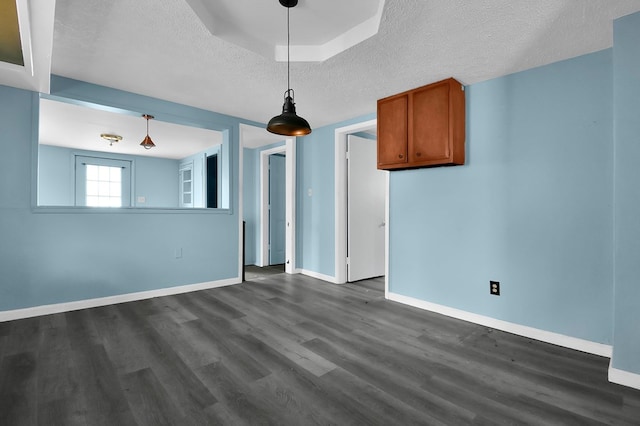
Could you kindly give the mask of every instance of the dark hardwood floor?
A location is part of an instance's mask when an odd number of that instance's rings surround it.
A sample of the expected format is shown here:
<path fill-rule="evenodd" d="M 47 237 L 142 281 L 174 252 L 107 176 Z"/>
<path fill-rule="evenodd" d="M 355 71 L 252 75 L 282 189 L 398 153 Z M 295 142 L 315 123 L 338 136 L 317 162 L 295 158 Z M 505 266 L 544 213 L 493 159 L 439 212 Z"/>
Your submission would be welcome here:
<path fill-rule="evenodd" d="M 383 300 L 382 278 L 338 287 L 309 277 L 278 274 L 234 286 L 16 321 L 0 323 L 0 425 L 212 425 L 261 424 L 310 425 L 317 424 L 358 425 L 482 425 L 531 424 L 544 425 L 640 425 L 640 392 L 607 382 L 608 359 L 542 343 Z"/>
<path fill-rule="evenodd" d="M 263 267 L 252 265 L 245 265 L 245 281 L 253 281 L 261 279 L 285 272 L 285 264 L 279 264 L 277 265 L 271 265 Z"/>

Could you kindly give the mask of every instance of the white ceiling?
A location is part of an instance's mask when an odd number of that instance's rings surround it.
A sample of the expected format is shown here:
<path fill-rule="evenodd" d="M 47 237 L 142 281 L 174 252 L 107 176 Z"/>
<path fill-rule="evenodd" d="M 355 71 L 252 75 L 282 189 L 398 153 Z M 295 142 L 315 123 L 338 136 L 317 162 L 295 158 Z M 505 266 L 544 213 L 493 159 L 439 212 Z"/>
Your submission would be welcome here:
<path fill-rule="evenodd" d="M 291 64 L 291 85 L 294 89 L 298 113 L 309 121 L 313 128 L 375 112 L 377 99 L 452 76 L 466 85 L 610 47 L 612 43 L 612 19 L 640 10 L 639 0 L 447 0 L 386 0 L 377 34 L 322 62 L 295 62 Z M 241 33 L 281 42 L 286 24 L 286 11 L 277 0 L 230 1 L 212 0 L 57 0 L 53 42 L 52 73 L 64 76 L 155 97 L 264 123 L 281 112 L 286 83 L 286 64 L 229 41 Z M 378 0 L 300 0 L 299 5 L 291 10 L 291 45 L 309 41 L 309 31 L 325 34 L 343 30 L 342 12 L 357 6 L 367 11 L 363 19 L 379 4 Z M 233 32 L 237 24 L 241 31 L 225 39 L 194 5 L 199 1 L 208 5 L 209 17 L 224 17 L 226 26 L 219 26 L 221 33 Z M 244 18 L 265 17 L 253 23 L 248 30 L 242 22 L 235 24 L 228 22 L 233 16 Z M 319 30 L 307 23 L 318 17 L 322 20 Z M 320 12 L 324 4 L 331 9 Z"/>

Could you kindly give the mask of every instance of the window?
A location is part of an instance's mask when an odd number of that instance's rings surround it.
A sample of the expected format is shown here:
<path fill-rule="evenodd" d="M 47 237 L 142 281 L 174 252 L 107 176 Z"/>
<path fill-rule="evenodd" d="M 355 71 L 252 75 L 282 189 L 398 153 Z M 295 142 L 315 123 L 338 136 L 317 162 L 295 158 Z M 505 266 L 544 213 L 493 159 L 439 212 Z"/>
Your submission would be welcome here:
<path fill-rule="evenodd" d="M 131 165 L 130 161 L 94 157 L 76 156 L 76 205 L 94 207 L 127 207 L 131 205 Z"/>
<path fill-rule="evenodd" d="M 122 168 L 118 167 L 102 166 L 86 164 L 86 206 L 97 207 L 122 207 L 122 194 L 121 185 L 122 179 L 121 175 Z"/>

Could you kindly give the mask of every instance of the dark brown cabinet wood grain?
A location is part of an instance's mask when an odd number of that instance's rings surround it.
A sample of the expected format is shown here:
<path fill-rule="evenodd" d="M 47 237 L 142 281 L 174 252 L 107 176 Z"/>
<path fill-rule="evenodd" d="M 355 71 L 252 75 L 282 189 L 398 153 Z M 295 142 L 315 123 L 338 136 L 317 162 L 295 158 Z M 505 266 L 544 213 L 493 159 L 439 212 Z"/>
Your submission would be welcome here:
<path fill-rule="evenodd" d="M 454 79 L 445 80 L 395 95 L 379 100 L 377 107 L 378 168 L 387 170 L 450 165 L 462 165 L 465 161 L 465 97 L 464 86 Z"/>

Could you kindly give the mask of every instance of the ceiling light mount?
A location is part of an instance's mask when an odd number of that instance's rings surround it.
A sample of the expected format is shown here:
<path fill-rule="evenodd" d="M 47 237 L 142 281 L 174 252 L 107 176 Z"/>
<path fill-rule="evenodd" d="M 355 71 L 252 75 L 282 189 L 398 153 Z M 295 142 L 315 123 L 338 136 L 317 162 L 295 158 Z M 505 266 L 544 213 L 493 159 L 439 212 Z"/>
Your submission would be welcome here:
<path fill-rule="evenodd" d="M 145 118 L 147 123 L 146 126 L 147 131 L 144 140 L 139 144 L 142 146 L 146 149 L 148 150 L 156 146 L 149 136 L 149 121 L 150 119 L 154 119 L 154 115 L 144 114 L 143 113 L 142 117 Z"/>
<path fill-rule="evenodd" d="M 267 125 L 267 130 L 271 133 L 288 136 L 301 136 L 309 134 L 312 130 L 307 120 L 297 115 L 294 101 L 295 95 L 290 83 L 290 21 L 289 14 L 290 8 L 294 7 L 298 4 L 298 0 L 279 0 L 280 4 L 287 8 L 287 89 L 284 93 L 284 102 L 281 114 L 272 118 Z"/>
<path fill-rule="evenodd" d="M 100 134 L 100 137 L 105 140 L 108 141 L 110 146 L 113 146 L 113 142 L 114 143 L 120 142 L 123 138 L 123 137 L 119 135 L 103 133 L 104 134 Z"/>

